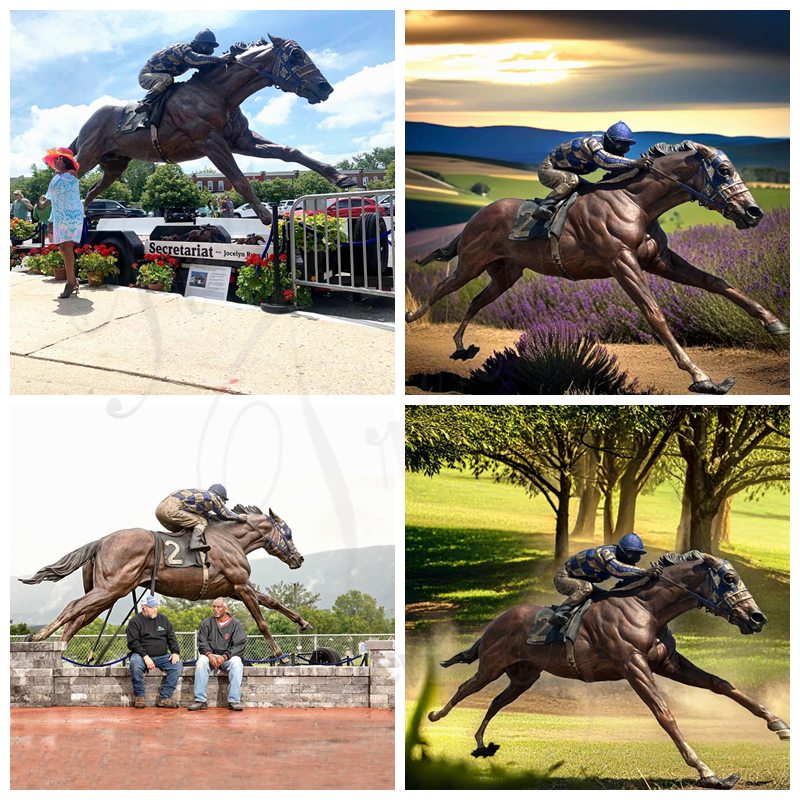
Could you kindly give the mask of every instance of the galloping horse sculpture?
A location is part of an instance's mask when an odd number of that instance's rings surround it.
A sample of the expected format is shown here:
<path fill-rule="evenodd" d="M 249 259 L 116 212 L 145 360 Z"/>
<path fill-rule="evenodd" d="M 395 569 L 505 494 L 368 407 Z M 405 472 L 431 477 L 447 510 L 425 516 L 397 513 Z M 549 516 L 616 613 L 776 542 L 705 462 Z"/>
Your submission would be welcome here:
<path fill-rule="evenodd" d="M 789 739 L 789 726 L 780 718 L 723 679 L 703 671 L 678 652 L 667 623 L 698 605 L 736 625 L 743 634 L 759 633 L 767 621 L 731 563 L 696 550 L 682 554 L 668 553 L 655 562 L 664 569 L 662 577 L 637 588 L 611 593 L 587 609 L 574 644 L 574 666 L 569 663 L 565 643 L 529 645 L 526 640 L 539 606 L 525 605 L 515 607 L 493 619 L 475 645 L 441 663 L 443 667 L 480 660 L 477 673 L 461 685 L 447 704 L 438 712 L 429 712 L 428 719 L 434 722 L 447 715 L 455 705 L 506 673 L 511 683 L 495 697 L 475 735 L 477 747 L 472 756 L 492 756 L 500 746 L 483 744 L 486 727 L 495 714 L 530 688 L 544 671 L 563 678 L 581 679 L 587 682 L 627 680 L 674 742 L 687 764 L 699 772 L 699 787 L 730 789 L 739 779 L 738 773 L 721 779 L 698 757 L 683 737 L 665 699 L 654 680 L 654 674 L 727 696 L 767 723 L 768 729 L 777 733 L 780 739 Z"/>
<path fill-rule="evenodd" d="M 211 524 L 206 531 L 206 539 L 210 546 L 208 583 L 203 592 L 203 579 L 200 569 L 166 567 L 163 554 L 159 552 L 155 587 L 156 591 L 167 596 L 188 599 L 198 599 L 201 592 L 205 597 L 226 596 L 243 602 L 275 655 L 282 656 L 258 605 L 278 611 L 304 630 L 312 628 L 301 616 L 275 599 L 257 590 L 251 582 L 247 554 L 262 548 L 294 569 L 300 568 L 304 560 L 295 547 L 290 527 L 271 510 L 266 516 L 255 506 L 237 506 L 233 512 L 247 515 L 245 522 L 228 521 Z M 135 528 L 117 531 L 71 552 L 54 564 L 44 567 L 29 579 L 19 579 L 28 585 L 59 580 L 83 566 L 84 596 L 69 603 L 55 619 L 31 637 L 33 641 L 43 641 L 64 625 L 61 641 L 69 641 L 80 629 L 137 587 L 149 585 L 154 567 L 154 534 L 147 529 Z"/>
<path fill-rule="evenodd" d="M 545 275 L 577 280 L 614 278 L 637 305 L 660 340 L 667 347 L 678 366 L 692 375 L 691 392 L 724 394 L 734 385 L 734 377 L 716 384 L 691 359 L 673 335 L 648 284 L 646 273 L 724 296 L 761 322 L 772 335 L 788 334 L 788 328 L 776 316 L 723 280 L 690 264 L 668 247 L 667 238 L 657 219 L 672 208 L 693 199 L 733 220 L 739 230 L 756 227 L 764 214 L 726 155 L 721 151 L 695 142 L 685 141 L 677 145 L 656 144 L 646 152 L 656 160 L 651 171 L 636 171 L 617 178 L 583 186 L 571 210 L 559 243 L 561 266 L 554 261 L 549 240 L 513 241 L 509 239 L 522 199 L 497 200 L 477 212 L 453 241 L 418 261 L 422 264 L 459 257 L 455 270 L 437 285 L 418 309 L 405 315 L 408 323 L 420 318 L 439 300 L 487 271 L 492 281 L 473 299 L 453 338 L 457 347 L 451 358 L 470 359 L 479 351 L 474 345 L 465 351 L 462 338 L 467 325 L 477 312 L 513 286 L 527 268 Z"/>
<path fill-rule="evenodd" d="M 202 68 L 187 81 L 178 84 L 168 101 L 158 129 L 158 148 L 152 140 L 150 131 L 145 127 L 129 133 L 117 132 L 123 107 L 108 105 L 97 110 L 82 127 L 77 138 L 70 146 L 80 164 L 79 178 L 99 164 L 103 176 L 88 192 L 85 203 L 89 203 L 121 176 L 131 159 L 153 162 L 160 161 L 181 162 L 206 156 L 230 180 L 237 192 L 249 202 L 262 222 L 270 224 L 272 215 L 262 204 L 234 160 L 233 153 L 260 158 L 275 158 L 307 166 L 341 188 L 355 185 L 353 179 L 289 146 L 273 143 L 251 130 L 239 107 L 246 98 L 265 87 L 274 86 L 282 91 L 293 93 L 315 104 L 325 101 L 334 90 L 302 48 L 295 41 L 269 36 L 270 43 L 260 42 L 238 55 L 234 64 Z"/>

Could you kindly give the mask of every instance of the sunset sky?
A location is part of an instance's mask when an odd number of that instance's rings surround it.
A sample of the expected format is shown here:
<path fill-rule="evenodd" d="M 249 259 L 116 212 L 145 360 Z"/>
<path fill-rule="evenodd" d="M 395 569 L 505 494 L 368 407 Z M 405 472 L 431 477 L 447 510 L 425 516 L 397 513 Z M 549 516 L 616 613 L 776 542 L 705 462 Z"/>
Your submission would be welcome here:
<path fill-rule="evenodd" d="M 789 15 L 787 11 L 753 12 L 487 12 L 409 11 L 406 15 L 406 120 L 458 126 L 519 125 L 566 130 L 597 130 L 622 118 L 634 129 L 783 137 L 789 135 Z"/>

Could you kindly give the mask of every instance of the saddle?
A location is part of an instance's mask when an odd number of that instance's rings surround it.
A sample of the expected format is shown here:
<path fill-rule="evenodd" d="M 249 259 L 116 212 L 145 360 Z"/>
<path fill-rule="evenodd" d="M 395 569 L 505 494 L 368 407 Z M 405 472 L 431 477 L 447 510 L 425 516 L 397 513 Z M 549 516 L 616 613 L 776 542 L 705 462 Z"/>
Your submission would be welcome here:
<path fill-rule="evenodd" d="M 203 569 L 203 582 L 197 599 L 202 599 L 205 595 L 209 581 L 209 561 L 205 552 L 189 549 L 189 532 L 175 534 L 163 531 L 152 531 L 154 538 L 155 555 L 153 569 L 150 584 L 150 592 L 154 594 L 157 574 L 161 559 L 159 556 L 163 556 L 164 566 L 168 568 L 181 568 L 198 567 Z"/>
<path fill-rule="evenodd" d="M 150 111 L 136 112 L 139 101 L 129 103 L 123 108 L 118 125 L 117 132 L 123 134 L 150 127 L 159 127 L 167 102 L 179 84 L 173 83 L 166 91 L 156 97 L 151 104 Z"/>
<path fill-rule="evenodd" d="M 574 647 L 584 615 L 593 604 L 592 598 L 573 610 L 566 624 L 560 629 L 555 628 L 549 623 L 558 606 L 549 606 L 541 608 L 534 617 L 527 643 L 531 645 L 538 645 L 562 643 L 566 645 L 566 656 L 569 664 L 576 676 L 581 680 L 585 679 L 578 666 L 574 656 Z"/>

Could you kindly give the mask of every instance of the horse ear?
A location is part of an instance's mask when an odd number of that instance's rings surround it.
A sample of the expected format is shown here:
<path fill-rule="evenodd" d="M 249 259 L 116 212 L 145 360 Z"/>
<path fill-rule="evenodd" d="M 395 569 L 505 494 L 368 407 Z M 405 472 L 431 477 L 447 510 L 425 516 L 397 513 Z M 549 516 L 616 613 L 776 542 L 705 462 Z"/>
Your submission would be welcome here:
<path fill-rule="evenodd" d="M 285 40 L 279 37 L 274 37 L 268 33 L 267 35 L 270 41 L 275 48 L 279 47 L 283 44 Z"/>
<path fill-rule="evenodd" d="M 704 553 L 703 556 L 703 560 L 706 564 L 712 568 L 716 569 L 722 564 L 722 560 L 712 555 Z"/>
<path fill-rule="evenodd" d="M 270 508 L 268 509 L 269 513 L 269 516 L 276 521 L 280 522 L 284 521 Z"/>

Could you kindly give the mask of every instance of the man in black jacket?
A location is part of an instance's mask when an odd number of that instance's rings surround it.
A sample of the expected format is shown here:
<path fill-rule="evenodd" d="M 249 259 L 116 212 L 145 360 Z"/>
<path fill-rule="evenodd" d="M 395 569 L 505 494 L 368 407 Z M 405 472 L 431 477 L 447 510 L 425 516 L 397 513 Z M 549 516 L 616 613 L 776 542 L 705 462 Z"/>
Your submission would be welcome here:
<path fill-rule="evenodd" d="M 183 663 L 180 658 L 178 641 L 172 626 L 168 619 L 158 611 L 159 601 L 155 596 L 149 595 L 141 606 L 141 612 L 132 619 L 127 628 L 127 643 L 131 653 L 130 666 L 134 697 L 134 708 L 145 708 L 145 693 L 144 678 L 145 670 L 151 671 L 157 667 L 167 674 L 155 705 L 161 708 L 179 708 L 178 704 L 172 697 L 183 668 Z"/>
<path fill-rule="evenodd" d="M 197 641 L 199 655 L 196 663 L 194 685 L 194 703 L 188 707 L 189 711 L 202 710 L 207 708 L 207 683 L 211 670 L 221 668 L 228 673 L 229 686 L 228 693 L 228 708 L 235 711 L 242 711 L 241 698 L 241 686 L 243 671 L 242 657 L 245 649 L 246 637 L 243 627 L 237 619 L 229 614 L 226 599 L 219 597 L 212 602 L 213 616 L 206 619 L 200 625 Z"/>

